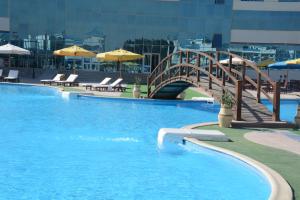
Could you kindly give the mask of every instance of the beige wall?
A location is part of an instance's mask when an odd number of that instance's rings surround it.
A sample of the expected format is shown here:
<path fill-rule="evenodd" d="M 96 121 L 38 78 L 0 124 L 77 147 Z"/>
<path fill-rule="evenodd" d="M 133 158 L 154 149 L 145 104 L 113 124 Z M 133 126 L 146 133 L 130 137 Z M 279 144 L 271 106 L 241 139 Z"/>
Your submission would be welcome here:
<path fill-rule="evenodd" d="M 283 44 L 300 44 L 300 31 L 278 31 L 258 30 L 231 30 L 231 42 L 234 43 L 254 43 Z"/>
<path fill-rule="evenodd" d="M 9 20 L 9 18 L 0 17 L 0 31 L 9 31 L 10 27 Z"/>
<path fill-rule="evenodd" d="M 233 0 L 233 10 L 246 10 L 265 11 L 289 11 L 300 12 L 300 2 L 280 2 L 277 0 L 266 0 L 259 2 L 251 1 L 247 1 Z"/>

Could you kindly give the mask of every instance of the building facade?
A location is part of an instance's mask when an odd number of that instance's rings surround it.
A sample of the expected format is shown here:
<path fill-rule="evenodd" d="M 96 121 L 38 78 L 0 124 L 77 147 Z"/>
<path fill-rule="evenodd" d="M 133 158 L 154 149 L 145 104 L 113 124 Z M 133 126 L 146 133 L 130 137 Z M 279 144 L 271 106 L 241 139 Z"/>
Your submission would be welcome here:
<path fill-rule="evenodd" d="M 140 62 L 141 67 L 138 71 L 148 72 L 163 58 L 169 53 L 179 48 L 206 49 L 228 49 L 256 61 L 260 61 L 267 57 L 271 57 L 277 60 L 281 60 L 300 57 L 300 0 L 115 0 L 111 1 L 103 0 L 0 0 L 0 44 L 10 42 L 31 50 L 32 54 L 29 64 L 41 67 L 56 67 L 60 65 L 68 66 L 68 62 L 73 62 L 71 57 L 67 61 L 52 56 L 52 51 L 70 45 L 76 44 L 96 52 L 101 52 L 115 49 L 120 47 L 146 55 L 144 60 Z M 76 60 L 81 68 L 89 70 L 105 70 L 105 67 L 101 67 L 101 63 L 88 59 Z"/>

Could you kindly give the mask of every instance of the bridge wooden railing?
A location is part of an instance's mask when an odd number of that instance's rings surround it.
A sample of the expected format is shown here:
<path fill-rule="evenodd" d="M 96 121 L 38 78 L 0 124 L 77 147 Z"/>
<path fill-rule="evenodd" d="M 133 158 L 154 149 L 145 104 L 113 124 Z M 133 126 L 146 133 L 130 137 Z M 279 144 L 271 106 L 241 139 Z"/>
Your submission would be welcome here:
<path fill-rule="evenodd" d="M 169 55 L 161 61 L 148 77 L 148 97 L 153 98 L 156 93 L 163 87 L 171 83 L 178 81 L 184 81 L 197 86 L 201 86 L 201 77 L 208 77 L 208 88 L 212 90 L 213 82 L 222 88 L 222 92 L 228 90 L 226 83 L 234 84 L 235 90 L 233 94 L 236 102 L 236 120 L 241 120 L 242 101 L 243 91 L 246 81 L 252 85 L 253 87 L 257 89 L 257 102 L 261 102 L 261 92 L 270 100 L 273 105 L 273 121 L 279 121 L 280 103 L 280 84 L 273 81 L 254 64 L 237 55 L 227 52 L 222 51 L 210 52 L 201 52 L 188 50 L 186 51 L 179 51 Z M 262 78 L 264 78 L 274 90 L 272 98 L 262 86 Z M 247 65 L 256 72 L 257 77 L 257 81 L 255 81 L 246 75 Z M 233 67 L 232 58 L 239 58 L 244 61 L 240 70 Z M 229 65 L 227 66 L 222 65 L 219 60 L 225 56 L 229 58 Z"/>
<path fill-rule="evenodd" d="M 256 99 L 258 103 L 261 103 L 261 92 L 273 105 L 273 115 L 272 117 L 273 121 L 280 121 L 280 83 L 274 81 L 266 74 L 259 69 L 256 64 L 238 55 L 234 54 L 230 52 L 222 51 L 218 51 L 210 53 L 214 55 L 216 60 L 227 58 L 229 59 L 228 70 L 237 77 L 237 79 L 242 81 L 242 89 L 241 94 L 245 88 L 246 83 L 256 89 Z M 233 58 L 237 58 L 243 61 L 239 70 L 236 68 L 234 68 L 233 61 L 232 63 Z M 256 81 L 251 78 L 251 77 L 247 75 L 247 70 L 251 69 L 253 73 L 254 72 L 256 77 Z M 263 79 L 265 84 L 264 88 L 262 83 Z M 270 92 L 269 90 L 272 90 L 272 97 Z"/>
<path fill-rule="evenodd" d="M 159 89 L 172 82 L 180 81 L 184 81 L 194 85 L 199 86 L 201 82 L 201 77 L 208 77 L 208 88 L 212 90 L 213 82 L 221 87 L 223 92 L 227 91 L 226 84 L 228 78 L 232 84 L 237 85 L 241 85 L 241 81 L 237 80 L 231 73 L 229 73 L 228 69 L 215 60 L 213 56 L 203 52 L 189 51 L 179 51 L 169 55 L 160 62 L 157 66 L 152 72 L 148 78 L 148 97 L 152 98 Z M 223 74 L 219 77 L 215 70 L 217 69 Z M 239 120 L 241 115 L 241 114 L 240 113 L 236 115 Z M 173 60 L 177 57 L 177 61 Z M 237 110 L 241 112 L 241 109 Z"/>

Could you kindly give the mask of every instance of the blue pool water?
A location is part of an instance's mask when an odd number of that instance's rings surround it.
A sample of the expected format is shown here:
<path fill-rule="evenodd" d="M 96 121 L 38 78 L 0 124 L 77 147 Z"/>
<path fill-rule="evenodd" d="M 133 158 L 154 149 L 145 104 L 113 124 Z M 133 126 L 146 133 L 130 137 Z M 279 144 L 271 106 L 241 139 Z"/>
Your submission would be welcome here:
<path fill-rule="evenodd" d="M 179 127 L 196 122 L 213 121 L 217 120 L 218 105 L 195 103 L 152 101 L 140 101 L 103 99 L 72 96 L 68 99 L 59 92 L 53 89 L 27 86 L 0 85 L 0 178 L 0 199 L 109 199 L 113 200 L 136 199 L 140 200 L 147 199 L 155 200 L 178 199 L 234 199 L 252 200 L 267 199 L 270 193 L 270 186 L 263 176 L 254 169 L 231 157 L 190 144 L 176 146 L 176 150 L 158 150 L 156 141 L 157 131 L 162 127 Z"/>
<path fill-rule="evenodd" d="M 283 120 L 291 122 L 294 122 L 294 119 L 297 113 L 297 107 L 299 102 L 300 104 L 300 100 L 284 100 L 282 99 L 280 103 L 280 119 Z M 273 105 L 267 100 L 263 100 L 262 103 L 266 105 L 269 110 L 272 111 L 273 109 Z"/>

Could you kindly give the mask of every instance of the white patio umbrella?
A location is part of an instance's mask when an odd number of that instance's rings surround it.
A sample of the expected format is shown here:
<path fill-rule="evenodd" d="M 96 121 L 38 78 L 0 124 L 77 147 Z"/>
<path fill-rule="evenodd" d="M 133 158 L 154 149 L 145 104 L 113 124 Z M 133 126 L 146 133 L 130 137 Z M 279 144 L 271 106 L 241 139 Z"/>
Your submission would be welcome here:
<path fill-rule="evenodd" d="M 232 65 L 243 65 L 243 60 L 239 58 L 235 57 L 233 57 L 232 60 Z M 229 65 L 229 59 L 223 59 L 225 60 L 221 60 L 220 63 L 222 64 Z M 256 63 L 250 60 L 246 60 L 249 62 L 253 64 L 254 64 Z"/>
<path fill-rule="evenodd" d="M 5 54 L 9 55 L 9 68 L 11 64 L 10 61 L 10 56 L 13 55 L 30 55 L 30 51 L 27 50 L 11 44 L 8 44 L 0 46 L 0 54 Z"/>

